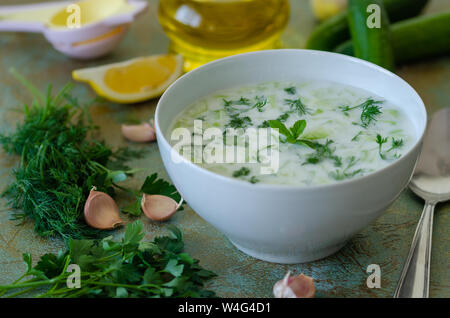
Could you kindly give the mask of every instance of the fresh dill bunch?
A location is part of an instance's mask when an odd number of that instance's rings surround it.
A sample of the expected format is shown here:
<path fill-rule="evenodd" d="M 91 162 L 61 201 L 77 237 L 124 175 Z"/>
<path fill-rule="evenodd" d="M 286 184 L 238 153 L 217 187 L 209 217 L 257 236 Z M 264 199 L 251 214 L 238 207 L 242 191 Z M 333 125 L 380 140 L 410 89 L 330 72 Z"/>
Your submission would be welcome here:
<path fill-rule="evenodd" d="M 79 239 L 101 237 L 101 232 L 88 226 L 84 220 L 83 213 L 84 204 L 92 187 L 96 186 L 98 190 L 114 195 L 115 183 L 132 173 L 124 162 L 131 153 L 123 149 L 115 152 L 101 141 L 91 139 L 97 128 L 90 123 L 86 106 L 80 106 L 77 100 L 69 94 L 72 85 L 66 85 L 56 96 L 51 95 L 51 85 L 44 96 L 19 75 L 14 74 L 31 89 L 35 98 L 31 106 L 24 105 L 24 121 L 17 124 L 16 131 L 8 135 L 0 134 L 0 144 L 7 153 L 21 156 L 19 167 L 13 170 L 15 181 L 4 191 L 3 196 L 8 197 L 11 208 L 15 209 L 14 219 L 18 220 L 33 219 L 36 233 L 44 237 L 59 236 L 65 239 L 72 238 Z M 111 170 L 110 166 L 120 167 L 120 170 Z"/>

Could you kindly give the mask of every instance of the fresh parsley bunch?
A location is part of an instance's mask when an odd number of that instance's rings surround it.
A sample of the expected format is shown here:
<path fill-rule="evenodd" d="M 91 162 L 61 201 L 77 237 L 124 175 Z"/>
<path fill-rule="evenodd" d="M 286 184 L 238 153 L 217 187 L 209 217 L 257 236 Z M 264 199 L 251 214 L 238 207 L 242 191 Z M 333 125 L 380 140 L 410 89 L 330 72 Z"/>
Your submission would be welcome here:
<path fill-rule="evenodd" d="M 113 241 L 111 237 L 100 240 L 70 240 L 67 251 L 56 254 L 46 254 L 42 256 L 36 266 L 32 267 L 32 259 L 30 254 L 23 255 L 27 270 L 20 278 L 10 285 L 0 285 L 0 296 L 15 297 L 23 294 L 38 297 L 59 297 L 63 298 L 86 297 L 117 297 L 122 298 L 133 297 L 214 297 L 215 293 L 204 288 L 204 283 L 216 275 L 212 272 L 201 267 L 198 261 L 182 251 L 184 247 L 182 239 L 182 232 L 174 226 L 169 226 L 170 236 L 157 237 L 151 242 L 144 241 L 143 225 L 141 221 L 137 221 L 128 225 L 124 236 L 120 242 Z M 72 273 L 66 270 L 71 263 L 80 266 L 80 288 L 69 288 L 66 282 Z"/>

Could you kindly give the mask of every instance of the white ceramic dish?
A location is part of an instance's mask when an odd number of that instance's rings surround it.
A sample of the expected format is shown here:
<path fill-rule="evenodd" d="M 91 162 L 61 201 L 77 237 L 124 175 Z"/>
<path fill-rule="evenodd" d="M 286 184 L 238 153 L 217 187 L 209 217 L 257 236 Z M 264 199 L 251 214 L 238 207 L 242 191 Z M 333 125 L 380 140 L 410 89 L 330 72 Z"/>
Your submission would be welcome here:
<path fill-rule="evenodd" d="M 169 87 L 158 103 L 155 118 L 158 143 L 164 164 L 174 184 L 188 203 L 199 215 L 218 229 L 240 250 L 259 259 L 280 263 L 298 263 L 317 260 L 340 250 L 351 237 L 377 218 L 391 205 L 409 182 L 419 155 L 427 118 L 425 107 L 421 99 L 411 86 L 394 74 L 382 68 L 359 59 L 333 53 L 305 50 L 273 50 L 236 55 L 210 63 L 186 74 Z M 389 100 L 404 110 L 412 123 L 417 139 L 412 148 L 399 159 L 387 167 L 365 176 L 329 185 L 302 187 L 248 183 L 222 176 L 206 170 L 182 158 L 178 153 L 174 154 L 180 163 L 172 161 L 172 149 L 168 141 L 170 135 L 169 128 L 177 114 L 196 100 L 217 90 L 252 83 L 272 81 L 299 81 L 304 80 L 328 80 L 365 89 Z"/>

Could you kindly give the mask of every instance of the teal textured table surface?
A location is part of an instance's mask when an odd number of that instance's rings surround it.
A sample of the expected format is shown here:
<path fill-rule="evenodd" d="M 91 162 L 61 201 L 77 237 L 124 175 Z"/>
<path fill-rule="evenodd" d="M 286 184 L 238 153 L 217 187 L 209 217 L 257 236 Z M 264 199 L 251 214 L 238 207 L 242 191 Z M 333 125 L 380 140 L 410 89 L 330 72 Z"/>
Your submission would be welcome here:
<path fill-rule="evenodd" d="M 156 223 L 142 217 L 148 239 L 167 233 L 166 224 L 171 223 L 181 227 L 184 232 L 185 250 L 200 260 L 203 266 L 219 274 L 207 286 L 222 297 L 272 297 L 272 285 L 284 276 L 287 271 L 309 275 L 316 279 L 317 297 L 392 297 L 423 207 L 423 201 L 406 189 L 396 202 L 380 218 L 354 237 L 341 251 L 320 261 L 295 265 L 280 265 L 257 260 L 240 252 L 219 232 L 189 208 L 177 213 L 168 223 Z M 71 73 L 74 69 L 124 60 L 139 56 L 167 53 L 169 42 L 157 20 L 157 0 L 149 0 L 149 10 L 134 23 L 118 48 L 106 57 L 92 61 L 79 61 L 70 59 L 58 52 L 39 34 L 11 33 L 0 33 L 0 128 L 2 132 L 11 130 L 22 117 L 16 110 L 32 100 L 28 92 L 7 70 L 12 66 L 43 91 L 50 82 L 56 90 L 71 80 Z M 14 281 L 25 269 L 22 259 L 22 253 L 31 252 L 35 260 L 44 253 L 55 252 L 65 247 L 61 240 L 40 238 L 33 230 L 31 220 L 19 226 L 13 221 L 5 199 L 0 199 L 0 285 Z M 450 56 L 402 67 L 396 72 L 416 89 L 423 99 L 430 114 L 440 108 L 450 106 Z M 434 226 L 431 272 L 430 297 L 450 297 L 449 242 L 450 203 L 437 205 Z M 94 122 L 100 126 L 101 134 L 108 144 L 116 146 L 126 145 L 120 131 L 120 124 L 128 120 L 138 118 L 152 118 L 157 100 L 129 106 L 103 102 L 92 107 L 91 111 Z M 291 0 L 291 21 L 282 36 L 283 47 L 302 48 L 309 34 L 316 24 L 307 0 Z M 156 143 L 148 145 L 132 145 L 137 149 L 149 148 L 148 155 L 143 159 L 133 160 L 130 165 L 147 169 L 167 179 Z M 18 161 L 17 157 L 8 156 L 0 150 L 0 191 L 13 181 L 11 172 Z M 366 271 L 369 264 L 379 264 L 381 269 L 381 288 L 368 289 L 366 282 L 369 275 Z M 80 100 L 88 101 L 96 96 L 88 86 L 77 83 L 73 91 Z M 450 2 L 446 0 L 433 0 L 427 8 L 425 14 L 450 9 Z M 141 173 L 127 183 L 137 188 L 146 175 Z M 20 0 L 1 0 L 0 4 L 18 4 L 31 2 Z M 119 237 L 124 229 L 118 229 L 114 234 Z"/>

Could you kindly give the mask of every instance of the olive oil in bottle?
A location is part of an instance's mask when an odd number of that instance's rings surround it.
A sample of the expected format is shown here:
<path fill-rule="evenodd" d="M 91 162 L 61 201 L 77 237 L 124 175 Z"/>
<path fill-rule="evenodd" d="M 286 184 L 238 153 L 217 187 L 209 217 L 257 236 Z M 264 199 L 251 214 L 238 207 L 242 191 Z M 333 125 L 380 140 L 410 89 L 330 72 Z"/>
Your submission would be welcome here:
<path fill-rule="evenodd" d="M 278 43 L 279 37 L 289 19 L 289 0 L 160 0 L 159 7 L 159 20 L 164 30 L 171 40 L 171 51 L 183 55 L 185 60 L 184 68 L 187 71 L 213 60 L 235 54 L 252 51 L 276 48 Z"/>

